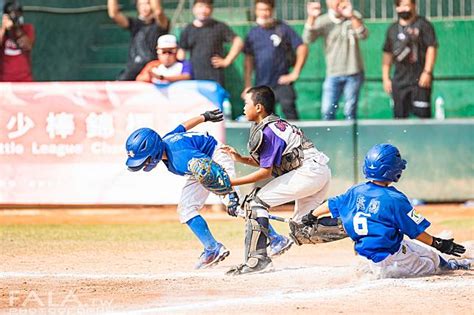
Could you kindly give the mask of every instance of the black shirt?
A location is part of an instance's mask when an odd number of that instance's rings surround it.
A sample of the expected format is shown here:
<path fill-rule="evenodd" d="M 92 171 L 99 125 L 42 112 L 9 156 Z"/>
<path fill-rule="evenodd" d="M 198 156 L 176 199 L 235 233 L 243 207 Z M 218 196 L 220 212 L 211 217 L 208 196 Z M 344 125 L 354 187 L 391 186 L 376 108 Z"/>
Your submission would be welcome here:
<path fill-rule="evenodd" d="M 411 25 L 403 26 L 397 22 L 391 25 L 386 34 L 385 42 L 383 48 L 383 52 L 393 53 L 393 61 L 395 65 L 395 70 L 393 82 L 399 86 L 407 86 L 417 84 L 420 76 L 424 69 L 427 47 L 437 47 L 438 45 L 433 25 L 423 17 L 419 16 Z"/>
<path fill-rule="evenodd" d="M 201 27 L 196 27 L 191 23 L 187 25 L 181 34 L 180 41 L 180 47 L 186 50 L 190 50 L 191 61 L 193 70 L 193 78 L 199 80 L 214 80 L 224 86 L 224 74 L 223 69 L 217 69 L 212 67 L 211 58 L 216 55 L 223 57 L 225 57 L 223 44 L 226 42 L 232 42 L 236 35 L 226 24 L 212 19 L 210 19 Z"/>
<path fill-rule="evenodd" d="M 168 33 L 168 29 L 165 29 L 156 24 L 155 20 L 153 19 L 150 24 L 146 24 L 141 20 L 137 18 L 128 17 L 129 25 L 129 30 L 131 34 L 131 40 L 129 50 L 129 56 L 128 63 L 146 64 L 148 62 L 157 58 L 156 51 L 157 40 L 162 35 Z"/>

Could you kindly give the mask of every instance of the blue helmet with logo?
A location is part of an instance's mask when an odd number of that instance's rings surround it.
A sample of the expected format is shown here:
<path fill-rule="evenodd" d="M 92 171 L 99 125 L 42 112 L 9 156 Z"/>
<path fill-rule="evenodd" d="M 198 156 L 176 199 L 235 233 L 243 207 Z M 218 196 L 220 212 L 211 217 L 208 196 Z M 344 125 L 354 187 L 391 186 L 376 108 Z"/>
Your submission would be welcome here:
<path fill-rule="evenodd" d="M 147 172 L 152 170 L 158 164 L 162 157 L 163 153 L 163 146 L 161 136 L 153 130 L 149 128 L 140 128 L 132 133 L 128 138 L 126 142 L 126 148 L 128 157 L 126 164 L 130 171 L 138 171 L 142 169 Z"/>
<path fill-rule="evenodd" d="M 397 182 L 400 178 L 403 171 L 406 167 L 406 160 L 402 159 L 399 150 L 391 144 L 384 143 L 382 144 L 378 144 L 374 146 L 367 152 L 364 163 L 363 170 L 365 177 L 370 180 Z"/>

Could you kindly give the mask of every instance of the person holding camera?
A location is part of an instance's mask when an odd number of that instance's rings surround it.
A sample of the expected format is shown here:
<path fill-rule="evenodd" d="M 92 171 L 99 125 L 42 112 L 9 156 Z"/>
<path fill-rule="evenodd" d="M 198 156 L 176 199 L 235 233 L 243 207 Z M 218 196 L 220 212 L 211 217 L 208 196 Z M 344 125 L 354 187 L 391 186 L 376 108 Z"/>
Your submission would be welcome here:
<path fill-rule="evenodd" d="M 394 106 L 394 118 L 407 118 L 411 113 L 420 118 L 431 118 L 431 96 L 434 64 L 436 59 L 438 45 L 433 25 L 423 17 L 417 15 L 416 0 L 395 0 L 396 11 L 398 15 L 398 21 L 391 25 L 387 32 L 383 52 L 383 61 L 382 70 L 384 91 L 392 95 Z M 393 78 L 390 78 L 390 69 L 392 64 L 396 65 Z"/>
<path fill-rule="evenodd" d="M 364 24 L 361 13 L 354 9 L 350 0 L 326 0 L 328 12 L 323 15 L 320 1 L 312 1 L 307 3 L 307 12 L 308 16 L 303 31 L 303 41 L 308 45 L 321 37 L 324 41 L 324 48 L 326 64 L 326 76 L 323 87 L 321 110 L 322 120 L 334 120 L 338 111 L 340 98 L 344 95 L 344 115 L 347 120 L 357 119 L 357 111 L 360 92 L 365 78 L 363 60 L 359 44 L 361 40 L 365 40 L 368 36 L 368 31 Z"/>
<path fill-rule="evenodd" d="M 29 82 L 33 81 L 31 66 L 31 51 L 34 44 L 35 37 L 35 33 L 33 25 L 24 23 L 23 11 L 21 5 L 15 1 L 7 1 L 4 6 L 3 10 L 2 23 L 0 29 L 0 82 Z"/>

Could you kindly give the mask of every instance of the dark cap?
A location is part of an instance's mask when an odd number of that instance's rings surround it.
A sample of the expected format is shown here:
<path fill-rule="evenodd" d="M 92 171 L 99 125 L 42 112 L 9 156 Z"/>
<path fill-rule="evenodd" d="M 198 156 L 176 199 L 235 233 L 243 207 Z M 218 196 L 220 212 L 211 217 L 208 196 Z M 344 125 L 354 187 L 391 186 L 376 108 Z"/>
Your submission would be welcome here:
<path fill-rule="evenodd" d="M 23 12 L 23 10 L 21 4 L 17 1 L 7 1 L 4 6 L 3 9 L 4 14 L 10 14 L 10 13 L 15 11 L 19 12 Z"/>

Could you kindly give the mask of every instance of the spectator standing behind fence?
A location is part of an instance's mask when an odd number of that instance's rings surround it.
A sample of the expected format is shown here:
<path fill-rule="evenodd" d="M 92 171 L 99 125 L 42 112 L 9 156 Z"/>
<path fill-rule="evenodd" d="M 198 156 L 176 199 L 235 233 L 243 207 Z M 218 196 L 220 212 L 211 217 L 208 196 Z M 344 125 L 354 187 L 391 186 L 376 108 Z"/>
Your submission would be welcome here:
<path fill-rule="evenodd" d="M 281 104 L 283 113 L 286 119 L 291 120 L 298 120 L 298 114 L 296 108 L 296 95 L 293 84 L 298 78 L 306 60 L 308 49 L 300 37 L 292 28 L 282 21 L 273 19 L 275 0 L 255 0 L 255 6 L 256 22 L 258 25 L 251 29 L 246 38 L 244 48 L 245 57 L 244 66 L 244 81 L 245 87 L 241 97 L 244 97 L 247 91 L 252 85 L 252 73 L 255 68 L 255 85 L 259 86 L 262 85 L 270 86 L 273 90 L 276 97 L 276 101 Z M 293 66 L 293 71 L 289 71 Z"/>
<path fill-rule="evenodd" d="M 158 60 L 150 61 L 142 70 L 135 80 L 139 81 L 157 83 L 169 83 L 184 80 L 190 80 L 192 75 L 192 68 L 190 62 L 186 60 L 180 61 L 177 60 L 177 50 L 178 52 L 177 40 L 175 36 L 170 34 L 159 36 L 157 43 L 157 52 Z"/>
<path fill-rule="evenodd" d="M 242 39 L 239 37 L 225 24 L 212 18 L 213 4 L 213 0 L 195 0 L 192 9 L 195 20 L 191 23 L 187 25 L 181 34 L 180 41 L 180 48 L 190 51 L 190 58 L 193 69 L 193 78 L 199 80 L 212 80 L 217 82 L 223 86 L 225 86 L 223 69 L 231 65 L 240 52 L 243 46 Z M 225 57 L 223 44 L 227 42 L 232 44 L 228 53 Z"/>
<path fill-rule="evenodd" d="M 7 1 L 4 6 L 3 11 L 2 22 L 0 30 L 0 82 L 29 82 L 33 81 L 31 59 L 31 51 L 33 47 L 35 39 L 35 33 L 33 25 L 24 23 L 23 11 L 21 6 L 15 1 Z"/>
<path fill-rule="evenodd" d="M 131 35 L 131 39 L 127 64 L 126 69 L 121 72 L 117 79 L 125 81 L 135 80 L 136 77 L 147 63 L 156 58 L 155 46 L 158 38 L 162 35 L 168 33 L 169 29 L 169 20 L 165 15 L 160 0 L 136 0 L 136 5 L 138 18 L 127 17 L 119 10 L 118 0 L 108 0 L 108 12 L 109 16 L 117 25 L 130 31 Z"/>
<path fill-rule="evenodd" d="M 323 85 L 322 106 L 322 119 L 331 120 L 335 119 L 341 94 L 344 94 L 345 103 L 344 108 L 345 119 L 356 119 L 359 96 L 364 79 L 364 67 L 359 45 L 359 40 L 367 38 L 368 32 L 363 22 L 361 14 L 353 9 L 351 2 L 347 0 L 327 0 L 328 13 L 321 15 L 321 4 L 317 2 L 309 2 L 307 6 L 308 17 L 304 28 L 303 39 L 305 43 L 310 43 L 323 36 L 326 61 L 326 77 Z"/>
<path fill-rule="evenodd" d="M 399 20 L 391 25 L 387 32 L 383 51 L 383 62 L 382 69 L 384 90 L 392 96 L 394 103 L 394 118 L 406 118 L 411 113 L 421 118 L 431 118 L 431 91 L 433 76 L 433 70 L 436 58 L 438 45 L 433 25 L 423 17 L 416 15 L 416 0 L 394 0 Z M 390 70 L 392 63 L 396 64 L 393 79 L 390 79 Z"/>

